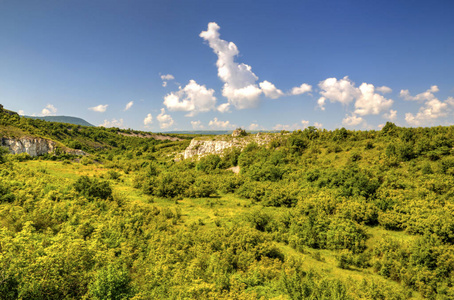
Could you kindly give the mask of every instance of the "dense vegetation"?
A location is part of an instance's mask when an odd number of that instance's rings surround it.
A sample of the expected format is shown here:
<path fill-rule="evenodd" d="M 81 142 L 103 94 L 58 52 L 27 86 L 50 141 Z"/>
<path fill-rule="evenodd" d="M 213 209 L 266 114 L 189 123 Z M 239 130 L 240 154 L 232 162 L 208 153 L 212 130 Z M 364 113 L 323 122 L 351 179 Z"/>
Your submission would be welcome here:
<path fill-rule="evenodd" d="M 117 129 L 79 127 L 3 115 L 0 121 L 4 135 L 22 132 L 54 139 L 66 147 L 80 148 L 91 154 L 83 158 L 60 153 L 33 159 L 24 155 L 13 156 L 0 152 L 0 299 L 408 299 L 413 298 L 454 299 L 454 261 L 454 127 L 400 128 L 389 122 L 379 131 L 321 130 L 311 127 L 302 131 L 276 133 L 273 141 L 265 148 L 250 143 L 244 150 L 230 149 L 220 156 L 212 155 L 192 160 L 174 161 L 175 156 L 189 144 L 187 140 L 173 142 L 120 135 Z M 226 169 L 233 166 L 240 166 L 240 175 Z"/>

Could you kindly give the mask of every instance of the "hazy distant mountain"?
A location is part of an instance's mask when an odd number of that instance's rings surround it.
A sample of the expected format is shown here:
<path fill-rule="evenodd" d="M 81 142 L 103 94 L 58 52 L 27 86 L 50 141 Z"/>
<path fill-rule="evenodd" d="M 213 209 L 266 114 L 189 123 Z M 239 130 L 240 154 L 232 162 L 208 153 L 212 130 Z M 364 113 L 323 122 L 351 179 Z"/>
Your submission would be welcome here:
<path fill-rule="evenodd" d="M 35 119 L 39 119 L 51 122 L 56 122 L 72 124 L 77 125 L 85 126 L 89 126 L 93 127 L 94 125 L 91 124 L 83 119 L 75 117 L 65 116 L 47 116 L 41 117 L 27 116 L 23 116 L 25 117 Z"/>

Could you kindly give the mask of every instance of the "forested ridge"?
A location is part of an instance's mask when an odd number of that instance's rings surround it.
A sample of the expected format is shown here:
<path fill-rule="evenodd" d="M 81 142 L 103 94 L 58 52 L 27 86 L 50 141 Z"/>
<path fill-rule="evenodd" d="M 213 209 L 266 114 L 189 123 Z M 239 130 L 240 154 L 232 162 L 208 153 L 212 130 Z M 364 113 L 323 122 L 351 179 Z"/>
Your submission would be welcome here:
<path fill-rule="evenodd" d="M 15 137 L 29 135 L 51 139 L 65 147 L 85 150 L 89 156 L 79 157 L 62 152 L 32 158 L 25 154 L 11 155 L 1 150 L 0 161 L 0 299 L 424 299 L 454 299 L 454 127 L 404 128 L 388 123 L 379 131 L 324 130 L 311 127 L 301 131 L 276 133 L 269 146 L 261 146 L 251 143 L 242 151 L 236 148 L 227 149 L 222 155 L 209 155 L 198 159 L 174 160 L 189 144 L 191 135 L 180 135 L 183 141 L 162 141 L 119 134 L 134 131 L 53 123 L 6 114 L 0 114 L 0 129 L 3 136 Z M 227 169 L 240 166 L 240 175 Z"/>

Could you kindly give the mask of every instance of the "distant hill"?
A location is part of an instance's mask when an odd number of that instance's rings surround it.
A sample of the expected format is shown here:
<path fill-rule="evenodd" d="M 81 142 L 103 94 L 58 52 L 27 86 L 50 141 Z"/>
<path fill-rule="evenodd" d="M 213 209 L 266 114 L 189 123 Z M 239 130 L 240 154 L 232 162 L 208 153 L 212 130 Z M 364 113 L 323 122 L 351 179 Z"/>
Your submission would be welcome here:
<path fill-rule="evenodd" d="M 65 116 L 49 116 L 41 117 L 27 116 L 23 116 L 27 118 L 46 120 L 44 121 L 54 122 L 65 123 L 77 125 L 94 127 L 95 126 L 91 124 L 83 119 L 75 117 Z"/>

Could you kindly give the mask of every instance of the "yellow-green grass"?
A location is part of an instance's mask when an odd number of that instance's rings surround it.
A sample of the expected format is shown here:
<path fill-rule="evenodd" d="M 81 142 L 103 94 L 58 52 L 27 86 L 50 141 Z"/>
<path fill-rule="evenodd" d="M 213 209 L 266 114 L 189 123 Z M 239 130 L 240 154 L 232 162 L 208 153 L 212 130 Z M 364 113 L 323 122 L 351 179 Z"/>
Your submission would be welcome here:
<path fill-rule="evenodd" d="M 262 210 L 271 214 L 279 212 L 284 208 L 264 207 L 249 200 L 241 199 L 231 194 L 220 195 L 214 198 L 185 198 L 176 200 L 154 197 L 143 194 L 140 190 L 133 188 L 132 183 L 133 173 L 126 174 L 119 170 L 115 170 L 121 174 L 120 180 L 111 180 L 114 192 L 120 195 L 126 201 L 135 201 L 152 202 L 157 208 L 168 208 L 174 211 L 178 208 L 181 212 L 181 222 L 179 226 L 185 227 L 195 223 L 204 225 L 205 230 L 210 230 L 217 226 L 229 226 L 235 223 L 244 225 L 247 221 L 245 216 L 255 210 Z M 283 243 L 276 243 L 286 257 L 301 259 L 305 271 L 314 270 L 330 277 L 339 279 L 348 284 L 349 281 L 360 282 L 364 279 L 379 282 L 385 282 L 388 287 L 400 287 L 399 283 L 384 278 L 373 272 L 372 268 L 362 269 L 352 267 L 348 269 L 339 268 L 336 257 L 339 253 L 335 251 L 306 248 L 302 253 Z M 34 171 L 46 170 L 46 176 L 53 176 L 57 180 L 74 181 L 81 176 L 106 176 L 109 169 L 100 164 L 83 165 L 79 163 L 66 163 L 55 161 L 48 161 L 32 160 L 21 164 Z M 410 241 L 416 237 L 400 231 L 389 231 L 377 226 L 378 227 L 367 227 L 367 232 L 370 236 L 367 243 L 367 248 L 372 249 L 384 238 L 392 238 L 403 242 Z M 419 293 L 413 292 L 411 299 L 422 299 Z"/>

